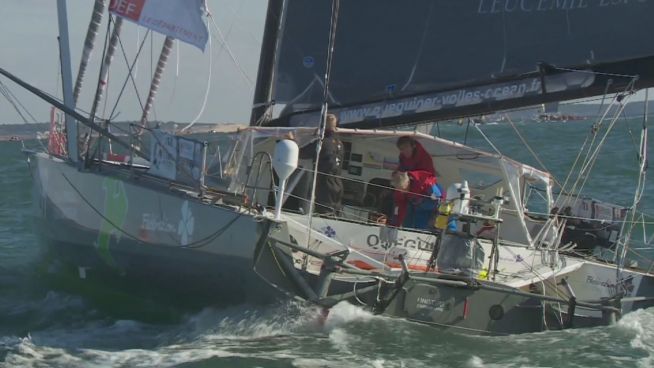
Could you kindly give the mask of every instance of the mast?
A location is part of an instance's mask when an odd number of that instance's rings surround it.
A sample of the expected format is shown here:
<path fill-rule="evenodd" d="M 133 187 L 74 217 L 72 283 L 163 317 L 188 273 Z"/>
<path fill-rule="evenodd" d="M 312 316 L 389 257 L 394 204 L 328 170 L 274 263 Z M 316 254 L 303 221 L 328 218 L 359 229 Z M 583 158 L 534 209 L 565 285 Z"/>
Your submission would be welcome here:
<path fill-rule="evenodd" d="M 65 106 L 71 111 L 75 109 L 75 103 L 73 95 L 71 63 L 69 39 L 67 16 L 66 0 L 57 0 L 58 23 L 59 31 L 59 38 L 60 60 L 62 75 L 62 86 Z M 66 113 L 65 120 L 69 159 L 74 162 L 78 162 L 78 141 L 77 124 L 74 118 L 68 113 Z"/>
<path fill-rule="evenodd" d="M 275 63 L 278 46 L 280 30 L 282 26 L 283 11 L 285 0 L 269 0 L 263 38 L 261 47 L 260 58 L 253 102 L 253 106 L 251 114 L 250 125 L 256 125 L 262 118 L 271 104 L 273 97 Z"/>
<path fill-rule="evenodd" d="M 316 146 L 316 151 L 315 162 L 313 170 L 313 178 L 311 191 L 309 213 L 309 229 L 312 229 L 312 224 L 313 212 L 315 205 L 316 188 L 320 154 L 325 133 L 329 96 L 329 86 L 330 82 L 332 61 L 333 61 L 334 47 L 338 22 L 338 17 L 340 4 L 340 0 L 332 0 L 332 8 L 330 26 L 330 30 L 324 79 L 323 99 L 319 132 L 319 139 Z M 311 245 L 311 232 L 309 232 L 307 246 Z"/>
<path fill-rule="evenodd" d="M 142 114 L 141 121 L 141 127 L 146 127 L 147 123 L 147 118 L 157 93 L 162 75 L 166 65 L 167 61 L 172 49 L 174 40 L 171 36 L 167 36 L 164 42 L 159 58 L 155 72 L 153 76 L 148 97 Z"/>
<path fill-rule="evenodd" d="M 86 36 L 78 73 L 73 93 L 75 102 L 77 102 L 81 89 L 86 70 L 92 51 L 94 48 L 95 39 L 103 16 L 106 0 L 95 0 L 90 23 L 89 24 Z"/>

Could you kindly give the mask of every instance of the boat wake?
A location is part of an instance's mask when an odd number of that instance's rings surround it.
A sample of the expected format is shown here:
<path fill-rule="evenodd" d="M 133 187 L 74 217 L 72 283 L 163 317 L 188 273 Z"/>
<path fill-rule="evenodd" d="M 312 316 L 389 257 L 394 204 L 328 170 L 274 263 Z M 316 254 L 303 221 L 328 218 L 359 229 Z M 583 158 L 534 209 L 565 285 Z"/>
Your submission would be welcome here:
<path fill-rule="evenodd" d="M 295 302 L 288 302 L 266 307 L 243 305 L 219 309 L 211 308 L 183 317 L 179 324 L 161 325 L 130 320 L 116 320 L 99 315 L 94 319 L 89 315 L 64 325 L 60 323 L 29 331 L 23 336 L 5 336 L 0 338 L 0 356 L 8 366 L 35 367 L 45 365 L 56 367 L 120 366 L 140 367 L 184 365 L 239 362 L 263 366 L 335 367 L 359 365 L 386 367 L 404 366 L 399 359 L 384 349 L 389 347 L 387 341 L 375 339 L 375 335 L 385 335 L 391 339 L 398 326 L 407 325 L 404 321 L 375 316 L 357 307 L 345 303 L 337 305 L 326 318 L 319 308 Z M 80 312 L 76 302 L 63 303 L 63 309 Z M 400 334 L 411 336 L 409 324 Z M 411 366 L 422 366 L 417 359 Z M 392 344 L 402 344 L 403 338 Z M 375 354 L 380 356 L 370 360 Z"/>
<path fill-rule="evenodd" d="M 386 317 L 376 316 L 370 312 L 346 302 L 341 302 L 330 309 L 329 313 L 324 324 L 325 331 L 332 331 L 335 329 L 343 327 L 356 322 L 369 322 L 374 319 L 386 319 Z"/>
<path fill-rule="evenodd" d="M 293 358 L 292 349 L 296 347 L 299 340 L 319 338 L 323 327 L 320 309 L 290 302 L 270 307 L 243 305 L 220 309 L 208 308 L 182 318 L 182 322 L 171 325 L 161 325 L 130 320 L 113 320 L 106 316 L 81 316 L 79 306 L 81 300 L 70 300 L 53 292 L 43 300 L 14 313 L 28 313 L 37 309 L 43 311 L 43 303 L 53 306 L 53 312 L 45 315 L 61 322 L 61 317 L 53 317 L 51 313 L 60 314 L 64 311 L 72 312 L 73 320 L 63 323 L 46 325 L 32 324 L 33 330 L 24 332 L 24 336 L 5 336 L 0 339 L 0 355 L 9 366 L 64 366 L 68 367 L 87 366 L 166 366 L 215 359 L 246 358 L 253 361 L 272 355 L 281 358 Z M 275 346 L 263 350 L 261 346 Z"/>
<path fill-rule="evenodd" d="M 571 361 L 587 366 L 649 366 L 654 362 L 654 310 L 643 310 L 628 314 L 614 326 L 495 337 L 467 336 L 430 328 L 394 318 L 377 316 L 347 303 L 337 304 L 326 317 L 319 308 L 296 302 L 286 302 L 271 306 L 242 305 L 225 308 L 208 308 L 182 317 L 179 323 L 160 324 L 113 318 L 97 311 L 82 312 L 84 301 L 58 293 L 50 293 L 44 298 L 21 310 L 13 309 L 15 316 L 37 310 L 51 310 L 22 335 L 17 329 L 13 334 L 0 337 L 0 357 L 7 366 L 35 367 L 44 365 L 56 367 L 119 366 L 141 367 L 158 366 L 189 366 L 222 365 L 322 367 L 362 366 L 371 367 L 445 367 L 449 366 L 480 367 L 562 366 Z M 46 319 L 56 319 L 57 323 L 45 323 Z M 67 312 L 71 318 L 61 318 Z"/>
<path fill-rule="evenodd" d="M 630 346 L 635 349 L 641 349 L 648 352 L 654 352 L 654 309 L 648 309 L 646 310 L 638 310 L 628 314 L 618 322 L 616 329 L 618 333 L 621 332 L 625 334 L 625 338 L 630 339 Z M 654 359 L 650 361 L 654 365 Z"/>

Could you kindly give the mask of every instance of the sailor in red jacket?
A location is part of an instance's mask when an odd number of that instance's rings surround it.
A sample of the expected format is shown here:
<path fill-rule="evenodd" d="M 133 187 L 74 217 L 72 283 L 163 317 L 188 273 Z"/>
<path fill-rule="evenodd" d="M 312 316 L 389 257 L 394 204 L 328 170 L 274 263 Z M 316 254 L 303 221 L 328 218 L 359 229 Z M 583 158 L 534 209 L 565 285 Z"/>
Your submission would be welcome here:
<path fill-rule="evenodd" d="M 426 230 L 431 228 L 430 220 L 437 209 L 441 199 L 444 199 L 444 192 L 437 183 L 437 179 L 432 172 L 420 170 L 405 172 L 394 171 L 391 180 L 391 185 L 396 188 L 394 195 L 394 206 L 393 213 L 391 217 L 390 225 L 398 227 L 405 227 Z"/>
<path fill-rule="evenodd" d="M 431 156 L 417 140 L 409 136 L 403 136 L 397 139 L 396 145 L 400 151 L 398 171 L 402 171 L 406 172 L 419 170 L 420 171 L 425 171 L 430 173 L 434 176 L 438 176 L 434 166 L 433 161 Z"/>

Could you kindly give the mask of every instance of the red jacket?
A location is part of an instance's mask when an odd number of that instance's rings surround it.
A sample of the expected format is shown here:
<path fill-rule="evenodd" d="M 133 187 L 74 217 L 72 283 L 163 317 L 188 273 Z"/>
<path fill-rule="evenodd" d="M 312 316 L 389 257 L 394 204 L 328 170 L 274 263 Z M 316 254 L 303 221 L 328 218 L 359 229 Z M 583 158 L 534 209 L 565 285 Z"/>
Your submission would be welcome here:
<path fill-rule="evenodd" d="M 437 180 L 433 173 L 428 171 L 407 171 L 410 181 L 410 183 L 408 192 L 397 190 L 394 191 L 394 213 L 392 217 L 391 224 L 393 226 L 401 226 L 403 223 L 407 215 L 409 200 L 416 206 L 425 201 L 432 201 L 431 197 L 434 192 L 434 187 L 437 183 Z M 444 197 L 445 193 L 441 191 L 440 196 Z"/>
<path fill-rule="evenodd" d="M 413 155 L 410 157 L 405 157 L 400 154 L 399 157 L 399 162 L 398 171 L 426 171 L 430 173 L 435 176 L 436 174 L 432 158 L 431 156 L 418 141 L 415 141 L 415 147 Z"/>

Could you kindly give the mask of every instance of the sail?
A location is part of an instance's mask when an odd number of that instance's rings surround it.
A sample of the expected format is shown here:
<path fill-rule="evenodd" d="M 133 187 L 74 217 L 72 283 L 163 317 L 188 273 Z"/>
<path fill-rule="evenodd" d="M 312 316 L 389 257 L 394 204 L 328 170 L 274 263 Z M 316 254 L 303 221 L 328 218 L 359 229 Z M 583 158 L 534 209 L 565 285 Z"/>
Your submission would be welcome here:
<path fill-rule="evenodd" d="M 109 8 L 110 12 L 152 30 L 193 45 L 204 51 L 208 38 L 208 32 L 202 17 L 204 10 L 204 0 L 111 0 Z"/>
<path fill-rule="evenodd" d="M 623 90 L 634 81 L 636 89 L 654 85 L 654 43 L 644 41 L 642 35 L 654 34 L 654 25 L 649 15 L 654 14 L 654 1 L 562 0 L 414 0 L 409 3 L 395 0 L 340 0 L 329 94 L 330 109 L 340 116 L 341 125 L 364 127 L 391 125 L 427 120 L 438 120 L 554 101 L 579 98 Z M 265 125 L 316 125 L 321 102 L 329 33 L 332 0 L 270 2 L 269 6 L 278 8 L 268 12 L 266 41 L 275 36 L 275 44 L 262 47 L 261 62 L 272 63 L 272 67 L 258 83 L 252 118 L 253 123 L 262 119 L 264 105 L 272 115 Z"/>

